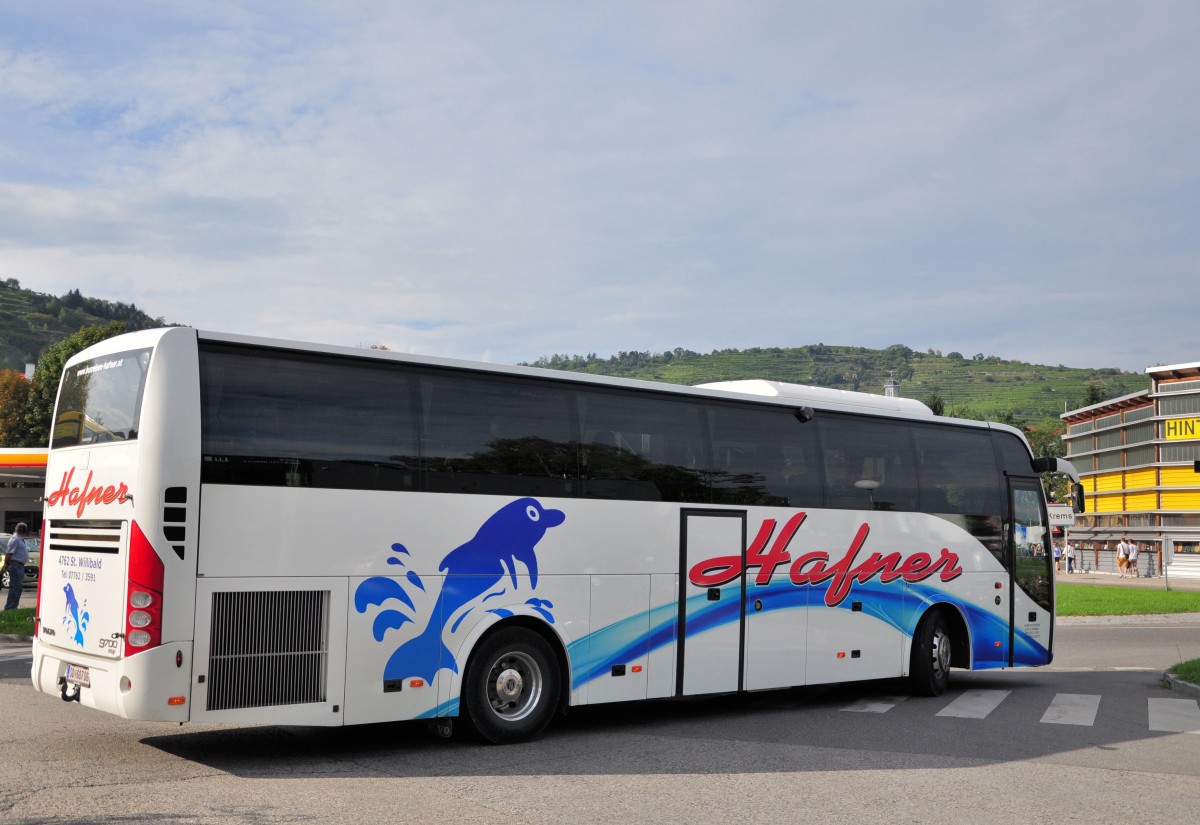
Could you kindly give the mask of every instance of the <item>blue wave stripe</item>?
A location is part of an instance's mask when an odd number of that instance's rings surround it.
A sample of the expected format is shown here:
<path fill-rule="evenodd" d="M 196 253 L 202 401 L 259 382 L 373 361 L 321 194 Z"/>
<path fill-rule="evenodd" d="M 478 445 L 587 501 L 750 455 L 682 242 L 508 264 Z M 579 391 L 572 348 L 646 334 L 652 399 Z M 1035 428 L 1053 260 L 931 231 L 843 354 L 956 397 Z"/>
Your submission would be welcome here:
<path fill-rule="evenodd" d="M 911 638 L 921 615 L 933 604 L 952 604 L 961 611 L 971 631 L 974 669 L 1008 667 L 1008 623 L 990 612 L 936 588 L 922 585 L 898 586 L 875 583 L 855 584 L 850 596 L 835 608 L 824 607 L 825 584 L 797 586 L 785 580 L 748 588 L 748 599 L 763 601 L 762 612 L 802 608 L 850 610 L 853 602 L 862 602 L 862 612 L 883 622 Z M 601 676 L 609 674 L 613 666 L 646 656 L 651 652 L 676 641 L 677 620 L 674 603 L 634 615 L 573 641 L 567 648 L 573 663 L 572 686 L 576 689 Z M 740 585 L 723 588 L 720 601 L 709 601 L 705 593 L 688 598 L 686 605 L 689 637 L 741 619 Z M 1047 664 L 1050 655 L 1045 646 L 1018 628 L 1015 632 L 1014 663 L 1019 664 Z"/>
<path fill-rule="evenodd" d="M 438 705 L 437 706 L 414 717 L 414 719 L 426 719 L 457 716 L 459 715 L 460 702 L 458 698 L 454 698 Z"/>

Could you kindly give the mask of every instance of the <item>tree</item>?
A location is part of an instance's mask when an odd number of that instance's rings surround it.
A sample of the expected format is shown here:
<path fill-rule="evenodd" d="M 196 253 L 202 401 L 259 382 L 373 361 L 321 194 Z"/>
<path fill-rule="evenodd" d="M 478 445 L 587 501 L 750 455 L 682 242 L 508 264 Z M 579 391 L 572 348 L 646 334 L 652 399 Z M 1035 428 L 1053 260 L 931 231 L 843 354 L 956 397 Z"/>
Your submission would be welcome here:
<path fill-rule="evenodd" d="M 945 400 L 936 392 L 925 398 L 925 403 L 932 411 L 935 416 L 942 416 L 945 412 Z"/>
<path fill-rule="evenodd" d="M 125 332 L 126 324 L 122 321 L 116 321 L 106 325 L 87 327 L 48 348 L 38 361 L 35 370 L 33 384 L 28 397 L 23 418 L 24 433 L 22 447 L 43 447 L 49 444 L 53 409 L 65 363 L 75 354 L 92 345 Z"/>
<path fill-rule="evenodd" d="M 1024 429 L 1035 457 L 1064 457 L 1065 447 L 1061 437 L 1065 430 L 1065 423 L 1056 418 L 1047 418 L 1038 423 L 1028 424 Z M 1068 477 L 1061 475 L 1043 475 L 1043 485 L 1048 499 L 1062 503 L 1070 502 L 1070 483 Z"/>
<path fill-rule="evenodd" d="M 1060 419 L 1048 418 L 1040 422 L 1027 425 L 1025 431 L 1035 456 L 1040 457 L 1065 457 L 1065 448 L 1062 438 L 1066 426 Z"/>
<path fill-rule="evenodd" d="M 1101 386 L 1095 382 L 1089 382 L 1086 387 L 1084 396 L 1081 407 L 1086 407 L 1098 404 L 1105 400 L 1105 395 Z"/>
<path fill-rule="evenodd" d="M 23 446 L 24 437 L 23 418 L 31 388 L 23 373 L 15 370 L 0 370 L 0 447 L 14 447 Z"/>

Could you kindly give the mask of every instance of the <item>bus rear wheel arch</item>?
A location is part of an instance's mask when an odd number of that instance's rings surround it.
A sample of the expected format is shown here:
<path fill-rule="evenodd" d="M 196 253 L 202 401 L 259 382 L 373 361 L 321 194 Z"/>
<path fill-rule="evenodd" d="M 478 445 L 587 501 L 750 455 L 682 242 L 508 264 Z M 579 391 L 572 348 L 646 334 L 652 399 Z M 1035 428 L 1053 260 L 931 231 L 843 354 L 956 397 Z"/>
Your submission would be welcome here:
<path fill-rule="evenodd" d="M 538 631 L 519 625 L 506 625 L 485 637 L 472 654 L 464 677 L 462 702 L 471 725 L 484 740 L 496 744 L 511 744 L 530 740 L 542 732 L 558 711 L 562 694 L 562 669 L 559 658 L 551 644 Z"/>

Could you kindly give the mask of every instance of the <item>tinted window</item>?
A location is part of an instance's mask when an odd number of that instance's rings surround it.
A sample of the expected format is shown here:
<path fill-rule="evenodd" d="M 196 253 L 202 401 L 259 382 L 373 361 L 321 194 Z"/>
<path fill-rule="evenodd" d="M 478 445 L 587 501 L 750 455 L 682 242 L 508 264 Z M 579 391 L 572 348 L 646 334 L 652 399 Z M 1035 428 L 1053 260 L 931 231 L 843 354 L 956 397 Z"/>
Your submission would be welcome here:
<path fill-rule="evenodd" d="M 574 433 L 572 396 L 565 387 L 546 382 L 535 382 L 466 373 L 428 373 L 421 378 L 422 411 L 425 424 L 422 453 L 426 489 L 443 492 L 562 496 L 573 495 L 578 473 L 577 439 Z"/>
<path fill-rule="evenodd" d="M 999 554 L 1003 488 L 995 464 L 992 437 L 1010 465 L 1031 472 L 1025 445 L 1011 435 L 827 412 L 804 424 L 788 408 L 678 398 L 663 394 L 576 386 L 560 382 L 208 343 L 201 350 L 203 481 L 215 483 L 401 490 L 507 495 L 565 496 L 747 506 L 821 507 L 932 512 L 961 525 Z"/>
<path fill-rule="evenodd" d="M 712 499 L 714 503 L 803 507 L 820 505 L 822 492 L 821 463 L 817 457 L 816 424 L 803 424 L 789 409 L 723 405 L 709 408 L 707 414 L 713 445 L 713 459 L 711 475 Z"/>
<path fill-rule="evenodd" d="M 921 484 L 921 509 L 957 524 L 984 544 L 1001 563 L 1006 563 L 1006 550 L 1002 522 L 1004 487 L 996 463 L 989 431 L 961 428 L 916 426 L 913 431 L 918 460 L 918 468 Z"/>
<path fill-rule="evenodd" d="M 1032 460 L 1030 452 L 1021 439 L 1010 433 L 998 431 L 992 431 L 992 438 L 1000 453 L 1005 472 L 1011 475 L 1030 476 L 1038 474 L 1032 469 Z"/>
<path fill-rule="evenodd" d="M 416 401 L 411 379 L 404 373 L 370 362 L 258 350 L 210 346 L 200 352 L 201 377 L 203 480 L 212 483 L 379 489 L 413 489 L 417 483 Z"/>
<path fill-rule="evenodd" d="M 974 514 L 976 513 L 1001 513 L 1001 482 L 988 432 L 944 427 L 920 427 L 913 430 L 918 458 L 922 492 L 921 507 L 925 512 Z"/>
<path fill-rule="evenodd" d="M 912 425 L 887 419 L 871 419 L 818 412 L 826 482 L 826 507 L 843 509 L 886 510 L 912 511 L 917 509 L 919 499 L 915 457 L 912 442 Z"/>
<path fill-rule="evenodd" d="M 701 425 L 700 409 L 696 404 L 663 396 L 618 392 L 601 392 L 582 389 L 578 392 L 581 427 L 581 494 L 587 497 L 682 502 L 706 502 L 709 497 L 706 478 L 708 463 L 706 442 Z"/>

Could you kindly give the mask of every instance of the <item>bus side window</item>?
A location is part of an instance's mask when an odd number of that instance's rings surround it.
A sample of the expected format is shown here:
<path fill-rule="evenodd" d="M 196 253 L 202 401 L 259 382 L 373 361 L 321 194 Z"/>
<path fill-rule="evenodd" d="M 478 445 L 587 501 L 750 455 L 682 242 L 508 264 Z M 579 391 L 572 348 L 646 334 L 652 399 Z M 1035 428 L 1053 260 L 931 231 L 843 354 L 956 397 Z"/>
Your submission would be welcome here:
<path fill-rule="evenodd" d="M 578 475 L 577 440 L 573 431 L 571 394 L 564 388 L 544 382 L 489 376 L 438 372 L 428 375 L 421 381 L 425 426 L 422 453 L 426 489 L 432 491 L 529 496 L 533 495 L 562 496 L 573 495 Z"/>
<path fill-rule="evenodd" d="M 904 422 L 878 418 L 872 419 L 829 413 L 817 417 L 825 462 L 826 493 L 824 506 L 845 509 L 913 511 L 918 510 L 919 490 L 910 424 Z"/>
<path fill-rule="evenodd" d="M 921 483 L 921 508 L 960 526 L 981 542 L 1002 564 L 1006 563 L 1006 544 L 1002 530 L 1003 492 L 988 431 L 963 428 L 921 426 L 913 429 L 920 463 L 919 468 Z"/>
<path fill-rule="evenodd" d="M 346 489 L 412 490 L 417 479 L 410 464 L 415 456 L 414 415 L 408 378 L 379 366 L 306 354 L 287 354 L 233 346 L 209 345 L 201 350 L 202 477 L 205 482 Z"/>
<path fill-rule="evenodd" d="M 581 449 L 581 494 L 588 498 L 694 502 L 707 502 L 708 496 L 695 454 L 700 448 L 702 432 L 698 407 L 685 401 L 640 394 L 598 392 L 582 389 L 577 393 L 582 431 L 585 435 Z"/>
<path fill-rule="evenodd" d="M 820 504 L 821 483 L 816 460 L 816 432 L 814 426 L 802 422 L 787 408 L 770 409 L 714 404 L 708 410 L 708 424 L 713 437 L 712 501 L 718 503 L 800 507 Z"/>

